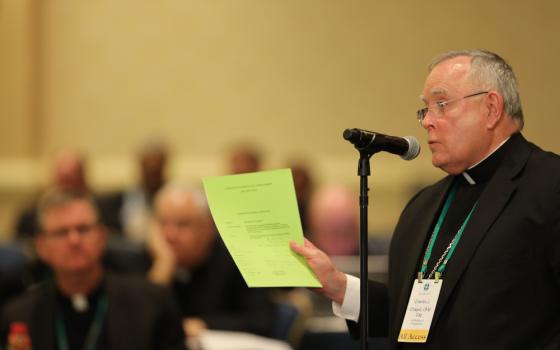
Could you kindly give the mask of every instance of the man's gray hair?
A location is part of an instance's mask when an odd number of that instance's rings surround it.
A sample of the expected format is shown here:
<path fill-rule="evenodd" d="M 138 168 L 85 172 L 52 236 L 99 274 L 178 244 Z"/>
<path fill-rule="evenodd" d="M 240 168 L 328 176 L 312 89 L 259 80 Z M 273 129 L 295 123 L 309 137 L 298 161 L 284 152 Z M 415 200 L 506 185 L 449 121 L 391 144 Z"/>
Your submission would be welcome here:
<path fill-rule="evenodd" d="M 464 56 L 471 57 L 471 77 L 482 84 L 481 88 L 485 89 L 498 91 L 503 96 L 505 111 L 518 125 L 520 131 L 524 125 L 524 119 L 518 89 L 517 80 L 510 65 L 500 56 L 492 52 L 485 50 L 461 50 L 459 51 L 452 51 L 446 52 L 438 56 L 429 64 L 428 69 L 430 71 L 441 62 L 457 57 Z"/>
<path fill-rule="evenodd" d="M 169 182 L 160 189 L 157 193 L 155 198 L 155 202 L 157 203 L 168 196 L 173 196 L 178 195 L 191 198 L 198 209 L 200 209 L 202 213 L 210 215 L 210 211 L 206 197 L 203 189 L 199 186 L 181 182 Z"/>

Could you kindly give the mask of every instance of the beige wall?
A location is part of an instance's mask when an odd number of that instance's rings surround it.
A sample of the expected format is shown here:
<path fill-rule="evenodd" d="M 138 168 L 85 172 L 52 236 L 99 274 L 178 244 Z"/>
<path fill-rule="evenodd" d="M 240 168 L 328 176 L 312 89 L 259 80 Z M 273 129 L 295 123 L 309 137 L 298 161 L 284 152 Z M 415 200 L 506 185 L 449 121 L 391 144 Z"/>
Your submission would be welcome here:
<path fill-rule="evenodd" d="M 559 90 L 560 4 L 552 0 L 486 1 L 432 1 L 246 0 L 148 1 L 0 0 L 0 233 L 8 233 L 15 209 L 38 183 L 45 182 L 48 157 L 58 148 L 75 145 L 90 154 L 90 178 L 98 189 L 116 188 L 135 179 L 131 152 L 145 137 L 161 136 L 169 140 L 175 152 L 173 176 L 194 179 L 223 172 L 223 153 L 232 142 L 248 139 L 261 146 L 267 157 L 267 167 L 281 167 L 287 157 L 297 155 L 311 160 L 319 182 L 342 182 L 357 187 L 355 151 L 340 138 L 343 128 L 360 127 L 397 135 L 416 135 L 424 144 L 425 134 L 414 119 L 428 60 L 442 51 L 455 48 L 488 48 L 505 56 L 518 73 L 526 119 L 525 135 L 545 148 L 559 153 L 557 101 Z M 390 231 L 412 187 L 442 175 L 430 166 L 429 153 L 425 149 L 419 160 L 409 163 L 388 155 L 375 156 L 373 164 L 371 226 L 374 231 Z"/>

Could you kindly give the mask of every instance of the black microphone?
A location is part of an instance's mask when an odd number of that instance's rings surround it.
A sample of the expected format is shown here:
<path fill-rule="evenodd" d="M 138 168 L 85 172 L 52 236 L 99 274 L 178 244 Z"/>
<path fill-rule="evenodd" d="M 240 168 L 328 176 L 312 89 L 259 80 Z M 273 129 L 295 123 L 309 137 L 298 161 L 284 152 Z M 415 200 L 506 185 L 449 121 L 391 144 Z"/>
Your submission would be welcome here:
<path fill-rule="evenodd" d="M 403 160 L 411 160 L 417 157 L 420 152 L 420 145 L 416 138 L 411 136 L 402 137 L 390 136 L 366 130 L 354 128 L 355 129 L 346 129 L 343 134 L 344 139 L 350 142 L 360 151 L 364 151 L 372 153 L 383 151 L 399 155 Z"/>

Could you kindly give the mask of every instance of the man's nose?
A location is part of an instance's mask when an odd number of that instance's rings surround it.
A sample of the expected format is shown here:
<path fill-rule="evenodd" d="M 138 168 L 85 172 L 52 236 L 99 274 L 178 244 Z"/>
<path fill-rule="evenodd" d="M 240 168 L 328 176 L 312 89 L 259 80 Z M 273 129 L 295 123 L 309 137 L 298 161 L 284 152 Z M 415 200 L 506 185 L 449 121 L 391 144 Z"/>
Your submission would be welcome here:
<path fill-rule="evenodd" d="M 433 126 L 435 119 L 431 110 L 429 108 L 428 110 L 424 116 L 424 117 L 421 122 L 421 126 L 425 129 L 427 129 L 431 126 Z"/>
<path fill-rule="evenodd" d="M 81 235 L 77 228 L 72 228 L 70 229 L 69 229 L 67 234 L 67 238 L 70 242 L 75 243 L 81 241 Z"/>
<path fill-rule="evenodd" d="M 178 229 L 176 225 L 170 224 L 165 224 L 160 226 L 160 231 L 165 239 L 170 242 L 174 241 L 178 233 Z"/>

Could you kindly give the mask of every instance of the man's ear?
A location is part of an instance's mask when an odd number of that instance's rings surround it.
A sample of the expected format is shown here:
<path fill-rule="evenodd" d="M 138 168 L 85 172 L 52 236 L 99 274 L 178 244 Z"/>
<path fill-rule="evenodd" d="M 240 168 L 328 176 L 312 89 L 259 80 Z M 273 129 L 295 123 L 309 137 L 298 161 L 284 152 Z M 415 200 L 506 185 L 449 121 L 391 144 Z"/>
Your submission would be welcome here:
<path fill-rule="evenodd" d="M 486 125 L 489 130 L 496 128 L 503 116 L 504 108 L 504 103 L 503 98 L 501 94 L 495 91 L 488 91 L 485 101 L 485 106 L 487 110 L 487 123 Z"/>

